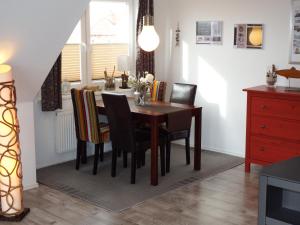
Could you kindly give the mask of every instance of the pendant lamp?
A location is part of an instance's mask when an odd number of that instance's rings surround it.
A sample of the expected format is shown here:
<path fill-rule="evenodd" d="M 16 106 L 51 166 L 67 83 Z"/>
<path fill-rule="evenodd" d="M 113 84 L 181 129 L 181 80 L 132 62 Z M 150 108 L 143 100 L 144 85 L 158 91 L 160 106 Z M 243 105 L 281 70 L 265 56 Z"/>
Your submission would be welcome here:
<path fill-rule="evenodd" d="M 138 39 L 138 43 L 141 49 L 142 49 L 147 52 L 149 52 L 153 51 L 158 47 L 160 40 L 160 39 L 154 27 L 154 20 L 153 16 L 150 15 L 150 7 L 149 0 L 148 1 L 148 10 L 147 15 L 143 17 L 143 28 L 141 33 L 139 34 Z"/>

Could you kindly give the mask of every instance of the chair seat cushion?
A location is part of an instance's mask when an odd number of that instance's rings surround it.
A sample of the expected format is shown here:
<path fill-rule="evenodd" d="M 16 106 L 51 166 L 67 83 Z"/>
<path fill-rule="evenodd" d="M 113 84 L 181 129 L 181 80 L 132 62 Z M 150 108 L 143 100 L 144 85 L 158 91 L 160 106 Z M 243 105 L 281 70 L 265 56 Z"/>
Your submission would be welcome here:
<path fill-rule="evenodd" d="M 135 131 L 135 138 L 137 143 L 143 143 L 147 142 L 150 143 L 151 139 L 151 132 L 150 134 L 149 130 L 141 128 L 136 128 Z"/>
<path fill-rule="evenodd" d="M 166 136 L 169 141 L 173 141 L 183 139 L 189 137 L 190 133 L 190 130 L 186 130 L 174 131 L 170 132 L 170 130 L 169 132 L 166 126 L 161 126 L 159 130 L 159 133 L 164 136 Z"/>
<path fill-rule="evenodd" d="M 106 123 L 100 123 L 100 138 L 102 139 L 99 139 L 103 142 L 109 142 L 110 140 L 110 134 L 109 125 Z"/>
<path fill-rule="evenodd" d="M 148 127 L 145 127 L 141 128 L 137 128 L 135 129 L 136 135 L 136 140 L 142 142 L 147 142 L 151 143 L 151 129 Z M 165 138 L 165 136 L 161 133 L 159 133 L 159 142 L 163 142 Z"/>

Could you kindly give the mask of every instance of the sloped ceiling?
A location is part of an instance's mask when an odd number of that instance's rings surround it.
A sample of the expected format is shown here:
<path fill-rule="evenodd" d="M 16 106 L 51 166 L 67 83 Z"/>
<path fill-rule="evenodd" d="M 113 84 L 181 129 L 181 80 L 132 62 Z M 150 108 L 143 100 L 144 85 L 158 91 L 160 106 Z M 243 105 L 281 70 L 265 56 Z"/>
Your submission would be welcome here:
<path fill-rule="evenodd" d="M 16 0 L 0 0 L 0 63 L 6 63 L 12 65 L 13 69 L 13 73 L 16 83 L 18 102 L 28 101 L 32 101 L 38 92 L 48 73 L 60 52 L 63 46 L 87 7 L 90 0 L 28 0 L 24 1 Z"/>

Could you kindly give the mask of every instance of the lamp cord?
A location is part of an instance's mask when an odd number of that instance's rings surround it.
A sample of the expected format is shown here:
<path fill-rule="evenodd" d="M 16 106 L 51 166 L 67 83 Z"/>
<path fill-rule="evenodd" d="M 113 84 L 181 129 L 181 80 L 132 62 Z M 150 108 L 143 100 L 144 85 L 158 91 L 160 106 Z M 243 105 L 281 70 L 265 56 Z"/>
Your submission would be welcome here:
<path fill-rule="evenodd" d="M 150 15 L 150 0 L 148 0 L 148 15 Z"/>

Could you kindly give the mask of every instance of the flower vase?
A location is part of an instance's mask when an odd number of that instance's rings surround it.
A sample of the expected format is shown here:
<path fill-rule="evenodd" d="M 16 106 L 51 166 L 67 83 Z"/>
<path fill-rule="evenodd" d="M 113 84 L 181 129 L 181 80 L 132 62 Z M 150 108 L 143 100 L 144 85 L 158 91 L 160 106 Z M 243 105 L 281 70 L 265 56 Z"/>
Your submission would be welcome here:
<path fill-rule="evenodd" d="M 139 102 L 140 92 L 136 91 L 134 93 L 134 101 L 137 106 Z"/>
<path fill-rule="evenodd" d="M 149 87 L 144 93 L 144 98 L 145 104 L 149 103 L 151 100 L 151 93 Z"/>
<path fill-rule="evenodd" d="M 268 72 L 266 76 L 266 82 L 268 86 L 268 87 L 273 88 L 274 88 L 277 81 L 277 76 L 276 74 L 272 72 Z"/>
<path fill-rule="evenodd" d="M 135 104 L 141 106 L 145 104 L 144 98 L 144 94 L 143 92 L 135 91 L 134 94 L 134 100 Z"/>

